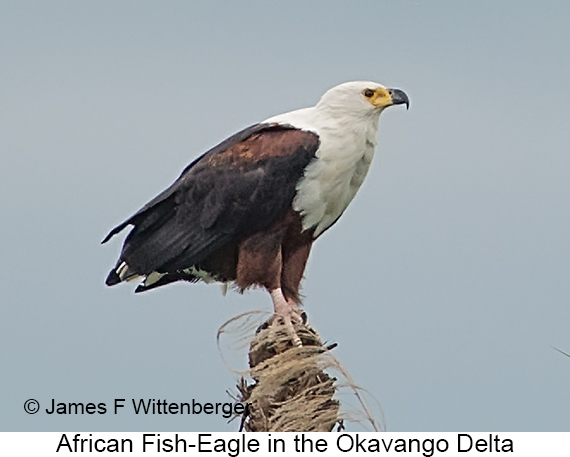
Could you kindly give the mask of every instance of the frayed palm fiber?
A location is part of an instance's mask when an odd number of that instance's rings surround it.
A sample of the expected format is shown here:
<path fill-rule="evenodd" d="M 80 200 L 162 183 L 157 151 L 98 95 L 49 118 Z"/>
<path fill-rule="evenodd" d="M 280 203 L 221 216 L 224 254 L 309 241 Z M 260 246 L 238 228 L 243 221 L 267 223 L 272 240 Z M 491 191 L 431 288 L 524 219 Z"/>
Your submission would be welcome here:
<path fill-rule="evenodd" d="M 242 375 L 237 385 L 238 395 L 232 397 L 241 403 L 250 405 L 242 417 L 239 430 L 266 432 L 292 431 L 296 432 L 323 431 L 341 430 L 346 422 L 354 422 L 374 431 L 384 430 L 384 426 L 377 423 L 365 399 L 370 394 L 357 385 L 348 372 L 331 352 L 336 344 L 325 346 L 316 332 L 306 324 L 295 324 L 295 330 L 302 343 L 302 347 L 295 346 L 291 340 L 291 336 L 285 326 L 274 323 L 275 315 L 259 326 L 259 317 L 266 313 L 259 311 L 248 311 L 232 318 L 219 328 L 217 336 L 218 347 L 225 362 L 229 369 Z M 248 348 L 249 368 L 244 371 L 237 370 L 227 363 L 226 354 L 242 355 L 244 348 Z M 383 417 L 380 405 L 371 397 Z M 343 397 L 343 405 L 338 401 Z"/>
<path fill-rule="evenodd" d="M 316 332 L 309 327 L 301 324 L 295 325 L 295 329 L 303 344 L 300 348 L 292 344 L 290 335 L 284 325 L 272 325 L 265 323 L 257 331 L 250 345 L 249 356 L 250 375 L 253 381 L 249 383 L 242 377 L 237 387 L 241 403 L 251 403 L 247 416 L 243 419 L 242 426 L 246 431 L 259 432 L 313 431 L 318 432 L 331 432 L 336 424 L 341 424 L 339 417 L 339 402 L 333 398 L 336 392 L 335 379 L 323 371 L 331 364 L 330 356 Z"/>

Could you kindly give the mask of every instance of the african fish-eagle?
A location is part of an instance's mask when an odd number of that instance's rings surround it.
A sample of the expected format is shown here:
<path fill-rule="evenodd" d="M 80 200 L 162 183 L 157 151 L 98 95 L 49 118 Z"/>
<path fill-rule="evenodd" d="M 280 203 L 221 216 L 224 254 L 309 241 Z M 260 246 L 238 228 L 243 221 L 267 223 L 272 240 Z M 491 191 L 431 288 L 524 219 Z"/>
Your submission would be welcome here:
<path fill-rule="evenodd" d="M 107 277 L 106 284 L 111 286 L 124 281 L 142 280 L 134 292 L 146 291 L 178 280 L 234 283 L 241 292 L 252 286 L 262 286 L 270 293 L 276 316 L 290 328 L 300 315 L 299 289 L 312 243 L 337 221 L 357 192 L 367 173 L 376 147 L 380 113 L 388 106 L 409 103 L 407 95 L 399 89 L 391 89 L 374 82 L 356 81 L 341 84 L 328 90 L 315 106 L 278 115 L 238 132 L 193 161 L 173 184 L 108 234 L 103 243 L 129 225 L 134 226 L 126 238 L 118 261 Z"/>

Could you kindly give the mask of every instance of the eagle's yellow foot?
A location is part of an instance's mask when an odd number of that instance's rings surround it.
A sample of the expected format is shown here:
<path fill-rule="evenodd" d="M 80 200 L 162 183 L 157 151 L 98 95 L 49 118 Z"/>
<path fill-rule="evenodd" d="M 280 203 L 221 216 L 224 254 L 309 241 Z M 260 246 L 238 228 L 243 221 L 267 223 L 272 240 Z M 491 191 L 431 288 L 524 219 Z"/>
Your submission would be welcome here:
<path fill-rule="evenodd" d="M 273 323 L 281 324 L 285 326 L 295 347 L 303 347 L 302 342 L 295 330 L 294 325 L 295 323 L 300 324 L 300 323 L 304 324 L 306 320 L 305 313 L 301 311 L 298 305 L 294 302 L 286 300 L 280 288 L 270 291 L 274 307 L 274 318 Z"/>

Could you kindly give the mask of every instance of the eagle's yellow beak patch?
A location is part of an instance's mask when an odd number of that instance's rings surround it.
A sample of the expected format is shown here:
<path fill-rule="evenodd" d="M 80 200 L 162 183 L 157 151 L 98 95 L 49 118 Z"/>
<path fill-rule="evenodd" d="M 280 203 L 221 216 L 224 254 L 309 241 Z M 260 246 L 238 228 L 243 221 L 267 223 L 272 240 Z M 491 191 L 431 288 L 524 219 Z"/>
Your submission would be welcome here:
<path fill-rule="evenodd" d="M 383 88 L 378 88 L 374 91 L 374 95 L 369 99 L 371 104 L 376 107 L 384 107 L 392 105 L 392 98 L 390 93 L 387 89 Z"/>
<path fill-rule="evenodd" d="M 362 92 L 364 96 L 375 108 L 381 108 L 393 105 L 404 104 L 409 108 L 409 100 L 406 94 L 402 91 L 398 89 L 382 88 L 378 88 L 374 89 L 367 89 Z"/>

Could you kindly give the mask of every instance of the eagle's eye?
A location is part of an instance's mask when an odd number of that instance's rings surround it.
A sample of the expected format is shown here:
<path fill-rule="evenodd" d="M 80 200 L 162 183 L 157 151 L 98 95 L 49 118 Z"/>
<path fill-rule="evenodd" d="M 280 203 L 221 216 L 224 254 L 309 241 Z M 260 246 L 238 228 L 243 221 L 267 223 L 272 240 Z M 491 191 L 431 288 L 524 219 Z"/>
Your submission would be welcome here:
<path fill-rule="evenodd" d="M 368 98 L 371 98 L 374 94 L 375 92 L 371 89 L 367 89 L 363 91 L 363 95 Z"/>

